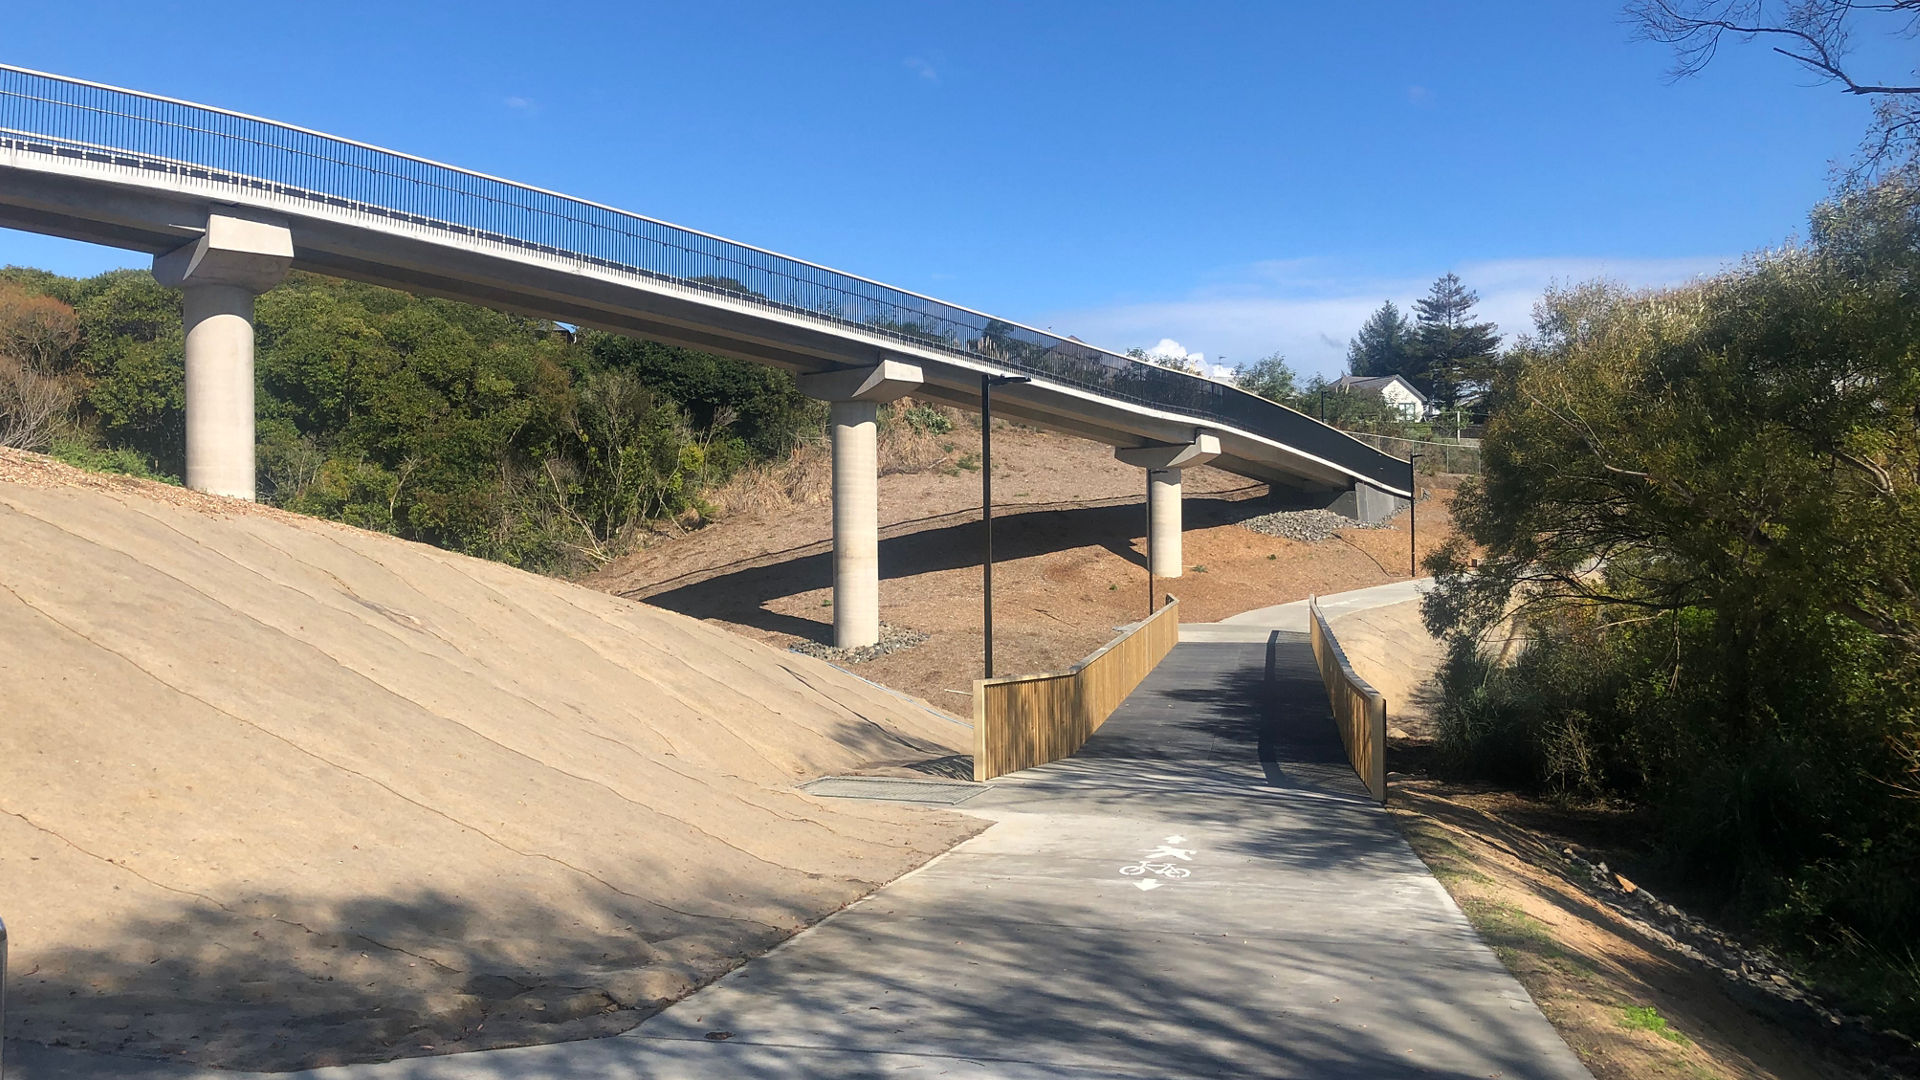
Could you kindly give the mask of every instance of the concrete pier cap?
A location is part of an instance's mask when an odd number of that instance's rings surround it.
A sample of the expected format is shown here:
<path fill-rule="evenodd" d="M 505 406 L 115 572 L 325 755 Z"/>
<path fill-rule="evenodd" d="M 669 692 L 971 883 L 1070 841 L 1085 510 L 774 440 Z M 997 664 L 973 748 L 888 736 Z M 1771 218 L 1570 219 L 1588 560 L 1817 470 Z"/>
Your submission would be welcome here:
<path fill-rule="evenodd" d="M 1221 448 L 1217 436 L 1197 432 L 1191 443 L 1115 448 L 1116 460 L 1148 470 L 1148 558 L 1151 575 L 1158 578 L 1179 578 L 1183 571 L 1182 550 L 1181 469 L 1207 463 L 1220 454 Z"/>
<path fill-rule="evenodd" d="M 922 368 L 904 361 L 885 359 L 873 366 L 802 375 L 797 382 L 803 394 L 829 402 L 832 457 L 833 577 L 834 638 L 837 648 L 857 648 L 878 643 L 880 635 L 877 500 L 877 411 L 880 404 L 900 398 L 923 385 Z"/>
<path fill-rule="evenodd" d="M 195 490 L 249 500 L 256 498 L 253 298 L 283 281 L 294 255 L 290 229 L 283 219 L 236 207 L 216 207 L 208 212 L 205 230 L 197 240 L 154 258 L 152 272 L 161 285 L 182 289 L 185 351 L 186 485 Z"/>
<path fill-rule="evenodd" d="M 902 360 L 885 359 L 870 367 L 849 368 L 798 376 L 797 382 L 799 390 L 808 397 L 831 402 L 861 402 L 875 404 L 890 402 L 911 393 L 924 383 L 923 372 L 919 366 Z"/>
<path fill-rule="evenodd" d="M 1217 436 L 1198 432 L 1192 442 L 1188 443 L 1115 448 L 1115 458 L 1123 463 L 1151 470 L 1177 470 L 1206 463 L 1221 454 L 1221 446 Z"/>

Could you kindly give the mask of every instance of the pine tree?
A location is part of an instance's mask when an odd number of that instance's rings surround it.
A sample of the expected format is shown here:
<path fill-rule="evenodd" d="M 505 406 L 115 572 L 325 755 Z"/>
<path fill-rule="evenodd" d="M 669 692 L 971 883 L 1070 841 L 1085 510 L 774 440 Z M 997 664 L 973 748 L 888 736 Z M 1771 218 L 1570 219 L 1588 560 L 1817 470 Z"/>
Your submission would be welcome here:
<path fill-rule="evenodd" d="M 1350 373 L 1357 376 L 1378 377 L 1409 374 L 1415 359 L 1415 339 L 1414 328 L 1390 299 L 1369 317 L 1349 344 L 1348 365 Z"/>
<path fill-rule="evenodd" d="M 1434 281 L 1427 297 L 1415 301 L 1416 322 L 1414 374 L 1409 377 L 1432 401 L 1436 409 L 1455 409 L 1464 394 L 1490 379 L 1500 341 L 1496 323 L 1472 321 L 1472 310 L 1479 300 L 1477 293 L 1466 288 L 1451 271 Z"/>

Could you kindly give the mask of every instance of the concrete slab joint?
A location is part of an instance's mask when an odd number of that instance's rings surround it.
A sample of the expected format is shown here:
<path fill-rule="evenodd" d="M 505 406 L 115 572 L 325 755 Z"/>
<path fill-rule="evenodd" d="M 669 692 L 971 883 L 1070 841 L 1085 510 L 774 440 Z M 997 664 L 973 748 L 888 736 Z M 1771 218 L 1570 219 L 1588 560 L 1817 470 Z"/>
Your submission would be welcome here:
<path fill-rule="evenodd" d="M 256 498 L 253 298 L 283 281 L 294 256 L 291 233 L 284 220 L 238 208 L 220 207 L 209 212 L 205 231 L 197 240 L 154 258 L 153 273 L 162 285 L 182 289 L 185 348 L 186 484 L 196 490 L 248 500 Z"/>
<path fill-rule="evenodd" d="M 1116 460 L 1148 470 L 1148 554 L 1150 571 L 1155 578 L 1177 578 L 1182 576 L 1182 491 L 1181 469 L 1207 463 L 1221 452 L 1217 436 L 1197 432 L 1192 443 L 1116 448 Z"/>
<path fill-rule="evenodd" d="M 833 580 L 834 638 L 837 648 L 856 648 L 876 644 L 880 636 L 877 501 L 877 415 L 879 404 L 896 400 L 922 385 L 922 372 L 919 366 L 895 360 L 884 360 L 875 366 L 800 376 L 799 387 L 807 395 L 829 401 L 832 456 Z"/>

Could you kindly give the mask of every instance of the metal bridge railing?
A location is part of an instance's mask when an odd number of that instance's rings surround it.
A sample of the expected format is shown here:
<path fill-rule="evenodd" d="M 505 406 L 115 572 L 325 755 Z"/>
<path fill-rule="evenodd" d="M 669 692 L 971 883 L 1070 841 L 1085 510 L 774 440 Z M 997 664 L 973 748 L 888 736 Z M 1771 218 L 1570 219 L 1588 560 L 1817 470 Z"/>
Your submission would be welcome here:
<path fill-rule="evenodd" d="M 1266 399 L 1214 381 L 1145 363 L 1079 342 L 826 267 L 587 201 L 277 122 L 143 93 L 0 65 L 0 149 L 85 161 L 108 167 L 165 174 L 439 230 L 495 247 L 539 252 L 691 290 L 712 293 L 957 354 L 1108 397 L 1232 427 L 1269 438 L 1396 489 L 1411 486 L 1408 464 Z"/>

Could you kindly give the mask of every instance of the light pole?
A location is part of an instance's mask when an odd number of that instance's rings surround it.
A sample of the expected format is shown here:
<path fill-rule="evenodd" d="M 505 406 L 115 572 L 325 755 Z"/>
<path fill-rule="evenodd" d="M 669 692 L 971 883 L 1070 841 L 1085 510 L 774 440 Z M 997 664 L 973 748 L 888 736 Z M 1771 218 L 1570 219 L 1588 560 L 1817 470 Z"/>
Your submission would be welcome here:
<path fill-rule="evenodd" d="M 982 514 L 984 545 L 983 557 L 984 659 L 985 678 L 994 678 L 992 585 L 994 560 L 993 551 L 992 504 L 992 459 L 991 455 L 992 421 L 991 393 L 994 386 L 1032 381 L 1027 377 L 983 374 L 981 378 L 982 476 Z"/>
<path fill-rule="evenodd" d="M 1153 533 L 1151 513 L 1153 474 L 1150 468 L 1146 471 L 1147 481 L 1147 499 L 1149 507 L 1149 518 L 1144 545 L 1146 556 L 1147 579 L 1149 587 L 1147 615 L 1151 617 L 1155 610 L 1155 599 L 1156 587 L 1153 569 Z"/>
<path fill-rule="evenodd" d="M 1417 508 L 1419 487 L 1417 476 L 1417 462 L 1423 455 L 1416 451 L 1409 452 L 1410 478 L 1409 530 L 1410 538 L 1410 578 L 1418 578 L 1417 545 Z"/>

